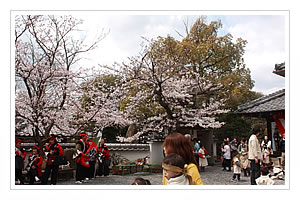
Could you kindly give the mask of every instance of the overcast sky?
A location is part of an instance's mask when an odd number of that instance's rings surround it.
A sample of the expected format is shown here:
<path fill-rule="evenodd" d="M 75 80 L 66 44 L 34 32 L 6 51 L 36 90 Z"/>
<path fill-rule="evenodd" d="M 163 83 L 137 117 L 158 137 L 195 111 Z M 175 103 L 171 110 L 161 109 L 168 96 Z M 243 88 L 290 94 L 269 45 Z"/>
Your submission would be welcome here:
<path fill-rule="evenodd" d="M 181 15 L 181 13 L 174 15 L 168 15 L 168 12 L 157 15 L 151 15 L 151 12 L 145 13 L 141 12 L 134 15 L 123 12 L 117 12 L 113 13 L 107 12 L 86 12 L 73 15 L 84 20 L 81 29 L 87 32 L 87 41 L 95 38 L 95 36 L 100 34 L 102 30 L 108 34 L 100 43 L 98 48 L 85 56 L 88 58 L 81 61 L 80 65 L 84 65 L 89 67 L 104 64 L 110 65 L 116 62 L 120 63 L 127 60 L 127 58 L 138 54 L 141 49 L 142 37 L 150 39 L 159 36 L 167 36 L 168 34 L 179 40 L 181 38 L 178 33 L 185 34 L 184 22 L 188 21 L 190 27 L 201 14 L 197 15 Z M 269 12 L 263 15 L 258 15 L 254 12 L 246 15 L 206 15 L 208 22 L 220 19 L 224 27 L 220 30 L 219 34 L 231 33 L 235 39 L 239 37 L 248 41 L 245 49 L 245 53 L 244 57 L 246 66 L 250 69 L 252 78 L 255 82 L 254 90 L 264 94 L 268 94 L 285 87 L 285 78 L 272 73 L 275 64 L 288 61 L 288 18 L 282 13 L 275 13 Z"/>

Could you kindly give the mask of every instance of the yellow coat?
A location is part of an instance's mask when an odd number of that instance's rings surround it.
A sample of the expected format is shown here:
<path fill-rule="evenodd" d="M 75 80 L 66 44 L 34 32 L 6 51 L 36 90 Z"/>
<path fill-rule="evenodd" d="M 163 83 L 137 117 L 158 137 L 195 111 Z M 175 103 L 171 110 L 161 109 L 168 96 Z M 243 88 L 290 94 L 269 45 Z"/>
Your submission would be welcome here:
<path fill-rule="evenodd" d="M 203 183 L 201 179 L 200 174 L 196 165 L 192 163 L 190 163 L 190 164 L 186 166 L 187 172 L 192 178 L 192 185 L 203 185 Z M 167 185 L 167 181 L 163 170 L 163 185 Z"/>

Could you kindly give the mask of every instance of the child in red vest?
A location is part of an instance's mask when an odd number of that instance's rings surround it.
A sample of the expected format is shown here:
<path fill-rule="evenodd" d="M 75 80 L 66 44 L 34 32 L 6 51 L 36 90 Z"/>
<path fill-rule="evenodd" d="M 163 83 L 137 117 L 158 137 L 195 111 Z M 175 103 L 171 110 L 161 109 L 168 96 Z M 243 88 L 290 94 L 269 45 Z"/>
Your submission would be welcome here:
<path fill-rule="evenodd" d="M 105 142 L 105 138 L 102 138 L 101 141 L 100 146 L 98 152 L 100 156 L 99 162 L 98 175 L 100 176 L 105 175 L 103 176 L 108 176 L 109 174 L 110 157 L 109 151 L 108 147 L 104 144 Z"/>

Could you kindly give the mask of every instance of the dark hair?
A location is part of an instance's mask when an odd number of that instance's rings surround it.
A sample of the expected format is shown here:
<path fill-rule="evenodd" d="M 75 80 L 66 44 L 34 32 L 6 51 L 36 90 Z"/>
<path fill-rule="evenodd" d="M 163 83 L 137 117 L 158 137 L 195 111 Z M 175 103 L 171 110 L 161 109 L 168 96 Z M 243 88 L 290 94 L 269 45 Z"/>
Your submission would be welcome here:
<path fill-rule="evenodd" d="M 261 127 L 259 126 L 257 126 L 252 129 L 252 134 L 256 134 L 261 132 Z"/>
<path fill-rule="evenodd" d="M 267 164 L 267 167 L 270 172 L 271 169 L 272 171 L 274 167 L 273 166 L 273 162 L 271 162 Z"/>
<path fill-rule="evenodd" d="M 174 153 L 172 153 L 170 154 L 163 159 L 162 163 L 163 163 L 179 167 L 183 169 L 184 169 L 185 162 L 181 155 Z"/>
<path fill-rule="evenodd" d="M 142 177 L 139 177 L 135 178 L 134 183 L 133 181 L 132 185 L 151 185 L 150 181 L 146 179 L 140 178 Z"/>
<path fill-rule="evenodd" d="M 37 150 L 37 153 L 41 152 L 40 151 L 39 147 L 37 146 L 35 146 L 32 148 Z"/>
<path fill-rule="evenodd" d="M 193 153 L 193 148 L 189 140 L 183 135 L 179 133 L 174 133 L 167 136 L 163 144 L 163 146 L 168 153 L 169 154 L 174 153 L 179 154 L 184 160 L 186 165 L 187 164 L 193 163 L 197 166 L 198 166 Z"/>
<path fill-rule="evenodd" d="M 264 166 L 264 167 L 261 168 L 261 171 L 262 175 L 266 176 L 267 174 L 268 176 L 269 172 L 268 168 Z"/>

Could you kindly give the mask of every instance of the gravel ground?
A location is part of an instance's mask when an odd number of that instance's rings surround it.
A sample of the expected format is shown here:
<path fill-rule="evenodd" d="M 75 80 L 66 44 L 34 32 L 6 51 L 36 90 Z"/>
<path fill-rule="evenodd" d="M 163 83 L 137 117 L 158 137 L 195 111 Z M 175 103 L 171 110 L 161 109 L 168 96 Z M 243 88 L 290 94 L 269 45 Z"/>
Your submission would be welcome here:
<path fill-rule="evenodd" d="M 233 182 L 231 181 L 233 173 L 231 172 L 222 171 L 221 163 L 217 163 L 213 166 L 207 166 L 203 172 L 200 172 L 201 178 L 205 186 L 206 185 L 250 185 L 250 177 L 244 177 L 242 173 L 240 182 Z M 123 176 L 117 175 L 110 175 L 107 177 L 97 177 L 94 179 L 82 184 L 83 185 L 129 185 L 133 182 L 136 177 L 141 177 L 150 181 L 152 185 L 162 185 L 162 173 L 153 173 L 152 175 L 142 172 L 137 173 Z M 64 181 L 62 180 L 57 182 L 57 185 L 75 185 L 75 180 L 70 180 Z M 282 180 L 274 180 L 276 185 L 284 185 L 286 181 Z"/>

